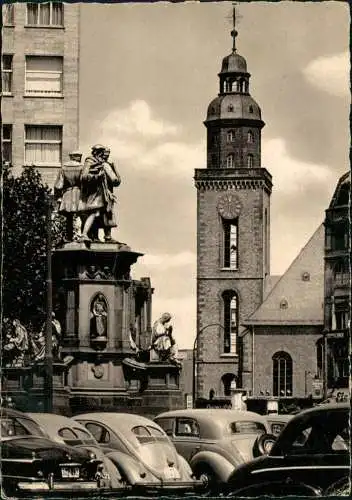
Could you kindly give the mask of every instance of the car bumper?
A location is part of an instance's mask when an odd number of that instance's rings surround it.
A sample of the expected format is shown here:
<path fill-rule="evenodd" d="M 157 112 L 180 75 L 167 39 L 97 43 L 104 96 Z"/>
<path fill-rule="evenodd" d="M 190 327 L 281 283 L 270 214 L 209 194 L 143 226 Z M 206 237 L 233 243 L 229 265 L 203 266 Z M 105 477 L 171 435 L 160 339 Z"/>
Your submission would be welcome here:
<path fill-rule="evenodd" d="M 48 483 L 44 481 L 33 482 L 27 481 L 21 481 L 17 483 L 18 490 L 23 493 L 38 494 L 43 494 L 47 495 L 54 494 L 58 492 L 63 492 L 74 493 L 94 491 L 96 492 L 100 491 L 95 481 L 90 481 L 59 483 L 58 482 L 54 483 L 52 487 L 49 487 Z"/>

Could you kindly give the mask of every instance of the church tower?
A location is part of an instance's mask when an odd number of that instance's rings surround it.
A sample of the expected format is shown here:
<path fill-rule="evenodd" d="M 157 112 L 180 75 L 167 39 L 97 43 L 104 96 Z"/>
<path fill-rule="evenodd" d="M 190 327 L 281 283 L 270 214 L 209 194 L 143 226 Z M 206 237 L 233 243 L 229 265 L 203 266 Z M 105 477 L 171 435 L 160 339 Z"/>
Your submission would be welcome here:
<path fill-rule="evenodd" d="M 219 95 L 209 104 L 205 124 L 207 131 L 207 168 L 195 170 L 195 184 L 197 191 L 197 337 L 195 398 L 208 398 L 211 393 L 218 397 L 230 396 L 230 389 L 241 388 L 250 392 L 252 387 L 252 333 L 241 324 L 262 302 L 265 277 L 270 274 L 270 198 L 272 186 L 271 175 L 261 164 L 261 131 L 264 125 L 260 108 L 251 95 L 246 60 L 237 53 L 236 45 L 235 12 L 234 8 L 232 37 L 233 41 L 232 53 L 223 59 L 219 79 Z"/>

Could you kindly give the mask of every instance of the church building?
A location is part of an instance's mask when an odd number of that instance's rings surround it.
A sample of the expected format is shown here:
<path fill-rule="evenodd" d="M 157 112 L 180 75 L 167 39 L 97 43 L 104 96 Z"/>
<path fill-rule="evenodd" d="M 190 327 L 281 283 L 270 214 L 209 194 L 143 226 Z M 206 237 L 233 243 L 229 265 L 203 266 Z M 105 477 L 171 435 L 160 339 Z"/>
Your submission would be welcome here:
<path fill-rule="evenodd" d="M 260 107 L 250 94 L 250 76 L 245 59 L 237 53 L 236 43 L 237 31 L 232 30 L 233 45 L 231 53 L 223 59 L 219 75 L 219 94 L 209 105 L 204 124 L 207 130 L 207 167 L 195 170 L 195 185 L 197 192 L 197 327 L 195 373 L 196 384 L 194 397 L 208 399 L 210 394 L 220 397 L 229 397 L 234 389 L 241 389 L 251 396 L 305 397 L 312 392 L 313 381 L 319 380 L 317 353 L 317 343 L 322 335 L 324 310 L 324 229 L 321 225 L 282 277 L 270 276 L 270 198 L 272 190 L 272 176 L 261 162 L 261 132 L 264 125 Z"/>

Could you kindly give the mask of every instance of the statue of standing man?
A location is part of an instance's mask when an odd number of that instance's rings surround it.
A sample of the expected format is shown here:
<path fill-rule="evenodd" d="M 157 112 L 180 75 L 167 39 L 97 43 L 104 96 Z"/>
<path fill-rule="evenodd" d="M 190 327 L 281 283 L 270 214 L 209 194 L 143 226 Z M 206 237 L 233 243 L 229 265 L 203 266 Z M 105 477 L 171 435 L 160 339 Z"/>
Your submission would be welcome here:
<path fill-rule="evenodd" d="M 113 163 L 107 161 L 111 150 L 99 144 L 92 147 L 91 156 L 87 157 L 82 170 L 81 179 L 81 197 L 78 211 L 83 221 L 82 240 L 85 241 L 98 240 L 98 228 L 104 228 L 104 241 L 112 241 L 111 232 L 112 227 L 117 226 L 113 209 L 116 199 L 113 193 L 113 188 L 120 185 L 121 179 Z"/>

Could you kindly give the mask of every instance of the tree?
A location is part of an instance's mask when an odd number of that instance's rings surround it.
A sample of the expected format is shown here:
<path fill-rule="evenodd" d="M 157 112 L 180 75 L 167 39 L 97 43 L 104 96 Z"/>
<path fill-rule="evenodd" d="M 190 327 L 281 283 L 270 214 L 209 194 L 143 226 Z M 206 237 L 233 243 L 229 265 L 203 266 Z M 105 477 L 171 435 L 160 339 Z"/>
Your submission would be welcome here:
<path fill-rule="evenodd" d="M 3 168 L 2 181 L 2 257 L 2 315 L 11 319 L 17 318 L 26 325 L 32 324 L 34 328 L 40 328 L 46 316 L 47 245 L 49 204 L 53 202 L 50 191 L 47 185 L 43 184 L 40 173 L 32 166 L 25 167 L 19 177 L 14 177 L 9 167 Z M 52 241 L 55 246 L 60 244 L 65 235 L 62 217 L 55 214 L 52 218 Z"/>

